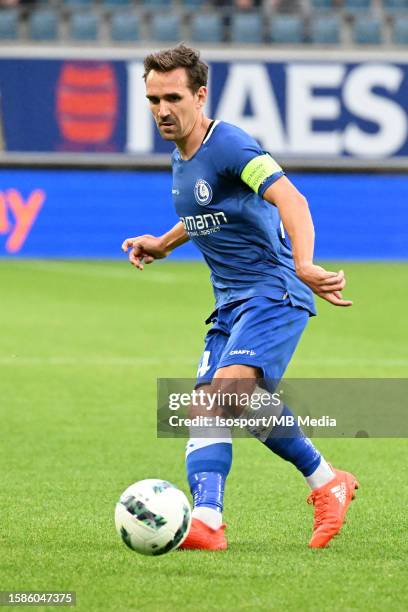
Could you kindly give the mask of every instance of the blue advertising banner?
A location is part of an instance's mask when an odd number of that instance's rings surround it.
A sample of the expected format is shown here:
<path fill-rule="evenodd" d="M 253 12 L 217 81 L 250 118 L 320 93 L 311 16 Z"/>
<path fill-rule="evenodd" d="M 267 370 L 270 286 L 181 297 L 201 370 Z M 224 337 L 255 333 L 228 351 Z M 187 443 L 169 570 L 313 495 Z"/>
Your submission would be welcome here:
<path fill-rule="evenodd" d="M 0 256 L 55 258 L 115 258 L 124 257 L 119 246 L 126 237 L 148 233 L 159 235 L 178 222 L 171 200 L 171 176 L 168 172 L 57 170 L 0 170 Z M 408 259 L 408 177 L 401 175 L 337 174 L 296 174 L 289 176 L 309 200 L 316 228 L 316 258 L 321 259 Z M 201 257 L 193 244 L 188 243 L 177 250 L 172 257 L 194 258 Z"/>
<path fill-rule="evenodd" d="M 331 62 L 318 61 L 258 62 L 211 62 L 210 67 L 209 100 L 206 108 L 210 116 L 238 125 L 257 139 L 266 150 L 281 158 L 334 158 L 381 159 L 408 155 L 408 64 Z M 133 135 L 135 121 L 128 125 L 128 147 L 135 152 L 168 152 L 172 148 L 162 141 L 146 115 L 144 129 Z M 129 89 L 132 108 L 139 107 L 143 89 L 138 79 L 140 70 L 129 71 Z"/>
<path fill-rule="evenodd" d="M 3 149 L 8 151 L 29 152 L 120 152 L 125 149 L 126 137 L 126 66 L 124 62 L 87 61 L 31 60 L 10 59 L 0 61 L 0 83 Z"/>
<path fill-rule="evenodd" d="M 209 97 L 206 110 L 210 116 L 239 125 L 253 135 L 265 148 L 280 159 L 312 159 L 379 160 L 408 158 L 408 61 L 367 60 L 363 61 L 293 58 L 293 54 L 285 61 L 268 61 L 251 59 L 248 52 L 248 60 L 210 61 Z M 1 128 L 0 147 L 9 152 L 62 152 L 123 153 L 145 156 L 171 152 L 172 145 L 162 141 L 156 130 L 146 101 L 143 77 L 143 62 L 141 58 L 129 60 L 0 59 Z"/>

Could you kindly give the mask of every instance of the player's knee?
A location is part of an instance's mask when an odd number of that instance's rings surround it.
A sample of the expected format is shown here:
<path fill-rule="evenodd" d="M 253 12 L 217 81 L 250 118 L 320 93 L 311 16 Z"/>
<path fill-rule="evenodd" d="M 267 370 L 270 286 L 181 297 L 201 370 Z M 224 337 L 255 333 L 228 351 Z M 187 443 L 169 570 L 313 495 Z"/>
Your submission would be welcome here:
<path fill-rule="evenodd" d="M 187 414 L 188 418 L 194 418 L 198 416 L 208 416 L 208 410 L 211 405 L 208 400 L 208 394 L 211 393 L 211 384 L 204 384 L 206 385 L 201 385 L 194 391 L 194 395 L 191 402 L 187 408 Z"/>
<path fill-rule="evenodd" d="M 248 400 L 252 395 L 259 379 L 262 376 L 257 368 L 250 366 L 235 364 L 218 369 L 210 385 L 202 385 L 195 394 L 194 401 L 189 405 L 188 412 L 189 417 L 204 416 L 213 416 L 217 415 L 221 416 L 234 417 L 240 416 L 244 409 L 248 404 Z"/>
<path fill-rule="evenodd" d="M 251 396 L 256 386 L 259 375 L 257 368 L 251 366 L 239 365 L 234 364 L 220 369 L 217 371 L 211 385 L 211 390 L 214 395 L 219 398 L 218 403 L 220 412 L 227 416 L 240 416 L 245 405 L 245 399 Z"/>
<path fill-rule="evenodd" d="M 216 379 L 242 380 L 246 380 L 251 381 L 260 377 L 260 372 L 258 368 L 252 366 L 248 366 L 243 364 L 232 364 L 232 365 L 219 368 L 214 375 L 213 384 Z"/>

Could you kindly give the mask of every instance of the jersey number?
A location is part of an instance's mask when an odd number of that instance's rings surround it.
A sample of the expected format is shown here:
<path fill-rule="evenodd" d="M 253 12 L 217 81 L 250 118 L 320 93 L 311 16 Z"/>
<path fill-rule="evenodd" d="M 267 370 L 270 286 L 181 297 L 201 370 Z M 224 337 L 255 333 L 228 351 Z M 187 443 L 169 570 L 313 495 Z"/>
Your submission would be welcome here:
<path fill-rule="evenodd" d="M 281 220 L 280 223 L 281 236 L 284 241 L 285 238 L 285 230 L 283 224 L 283 223 Z"/>
<path fill-rule="evenodd" d="M 204 351 L 199 367 L 197 373 L 197 377 L 203 377 L 209 371 L 211 367 L 209 364 L 210 355 L 211 351 Z"/>

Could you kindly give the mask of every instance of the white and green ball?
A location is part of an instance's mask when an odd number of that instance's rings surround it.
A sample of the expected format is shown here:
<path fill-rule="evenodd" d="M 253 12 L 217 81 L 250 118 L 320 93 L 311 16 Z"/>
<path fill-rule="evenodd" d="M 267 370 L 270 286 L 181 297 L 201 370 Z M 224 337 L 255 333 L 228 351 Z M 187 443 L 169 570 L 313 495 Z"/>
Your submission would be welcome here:
<path fill-rule="evenodd" d="M 191 524 L 191 507 L 184 493 L 167 481 L 156 479 L 145 479 L 131 485 L 124 491 L 116 505 L 115 514 L 115 521 L 116 529 L 123 541 L 130 549 L 145 555 L 161 555 L 175 549 L 183 542 L 187 535 Z"/>

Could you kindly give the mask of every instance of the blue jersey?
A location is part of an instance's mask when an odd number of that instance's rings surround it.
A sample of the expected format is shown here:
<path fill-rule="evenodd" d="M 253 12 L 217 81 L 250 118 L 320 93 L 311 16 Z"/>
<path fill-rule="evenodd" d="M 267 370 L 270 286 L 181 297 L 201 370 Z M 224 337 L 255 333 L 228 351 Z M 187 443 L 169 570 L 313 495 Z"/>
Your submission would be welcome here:
<path fill-rule="evenodd" d="M 217 308 L 229 303 L 257 296 L 263 296 L 280 300 L 288 296 L 293 305 L 307 309 L 311 314 L 315 314 L 313 293 L 296 275 L 290 245 L 286 238 L 277 208 L 264 200 L 262 196 L 267 188 L 284 174 L 276 162 L 263 150 L 253 138 L 237 127 L 227 123 L 216 121 L 196 153 L 189 160 L 183 160 L 177 149 L 172 154 L 173 184 L 172 192 L 175 208 L 191 240 L 196 244 L 210 268 Z"/>

